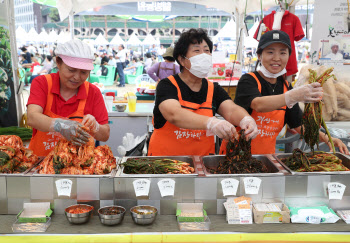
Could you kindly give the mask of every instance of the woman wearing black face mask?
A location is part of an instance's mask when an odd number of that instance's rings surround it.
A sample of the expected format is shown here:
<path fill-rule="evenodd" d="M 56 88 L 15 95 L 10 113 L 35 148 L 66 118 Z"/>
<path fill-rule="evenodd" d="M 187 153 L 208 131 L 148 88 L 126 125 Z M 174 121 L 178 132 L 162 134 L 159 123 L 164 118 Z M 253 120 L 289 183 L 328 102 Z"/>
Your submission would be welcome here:
<path fill-rule="evenodd" d="M 235 99 L 235 103 L 246 109 L 256 121 L 259 130 L 258 135 L 252 142 L 251 147 L 252 154 L 270 154 L 275 153 L 276 138 L 286 123 L 300 134 L 301 126 L 302 113 L 297 102 L 313 103 L 322 100 L 323 91 L 319 83 L 314 83 L 302 86 L 294 89 L 284 80 L 283 76 L 286 72 L 286 67 L 291 51 L 291 46 L 289 37 L 284 31 L 274 30 L 266 33 L 262 36 L 258 46 L 257 54 L 261 65 L 259 70 L 242 76 L 237 87 Z M 333 138 L 335 146 L 338 146 L 341 152 L 348 154 L 348 150 L 341 140 Z M 328 138 L 325 134 L 320 132 L 320 141 L 324 142 L 328 142 Z M 224 141 L 221 146 L 220 154 L 226 154 L 226 142 Z"/>
<path fill-rule="evenodd" d="M 154 131 L 150 141 L 148 155 L 152 156 L 171 155 L 207 155 L 215 153 L 214 135 L 229 140 L 237 136 L 235 126 L 239 125 L 246 130 L 246 134 L 248 138 L 253 138 L 257 135 L 257 130 L 255 122 L 244 109 L 234 104 L 227 93 L 220 86 L 205 79 L 211 68 L 212 64 L 211 56 L 213 45 L 206 32 L 202 29 L 191 29 L 182 34 L 175 46 L 173 56 L 180 66 L 180 73 L 162 80 L 157 86 L 155 107 L 153 114 Z M 220 120 L 215 117 L 216 113 L 220 114 L 225 120 Z"/>

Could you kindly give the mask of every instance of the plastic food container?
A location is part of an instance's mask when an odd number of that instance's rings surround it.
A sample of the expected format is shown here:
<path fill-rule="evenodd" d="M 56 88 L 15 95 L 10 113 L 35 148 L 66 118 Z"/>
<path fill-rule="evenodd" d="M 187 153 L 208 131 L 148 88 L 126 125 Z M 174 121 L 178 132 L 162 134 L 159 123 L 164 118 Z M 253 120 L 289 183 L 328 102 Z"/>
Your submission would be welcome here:
<path fill-rule="evenodd" d="M 29 232 L 37 233 L 41 232 L 45 232 L 50 225 L 51 223 L 51 219 L 49 216 L 48 219 L 46 222 L 42 223 L 22 223 L 17 219 L 13 225 L 12 224 L 12 229 L 14 233 Z"/>

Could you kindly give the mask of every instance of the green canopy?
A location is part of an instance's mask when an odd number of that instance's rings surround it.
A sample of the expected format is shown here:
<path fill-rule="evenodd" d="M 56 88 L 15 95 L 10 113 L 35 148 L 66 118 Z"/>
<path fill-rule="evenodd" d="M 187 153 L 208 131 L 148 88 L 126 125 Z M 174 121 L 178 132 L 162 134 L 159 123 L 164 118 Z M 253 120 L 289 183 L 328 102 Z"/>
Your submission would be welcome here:
<path fill-rule="evenodd" d="M 52 7 L 56 7 L 56 0 L 32 0 L 32 2 L 43 5 L 51 6 Z"/>

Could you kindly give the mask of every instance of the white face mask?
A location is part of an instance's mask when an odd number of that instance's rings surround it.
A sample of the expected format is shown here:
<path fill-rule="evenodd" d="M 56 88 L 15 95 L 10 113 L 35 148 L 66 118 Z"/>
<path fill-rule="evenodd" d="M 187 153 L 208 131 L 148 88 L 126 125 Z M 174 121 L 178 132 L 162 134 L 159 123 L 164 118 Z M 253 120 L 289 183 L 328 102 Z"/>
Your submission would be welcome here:
<path fill-rule="evenodd" d="M 283 75 L 287 72 L 285 68 L 281 71 L 280 72 L 275 74 L 273 73 L 272 73 L 266 69 L 262 63 L 261 64 L 259 71 L 261 71 L 265 77 L 270 78 L 276 78 Z"/>
<path fill-rule="evenodd" d="M 207 77 L 212 67 L 212 56 L 204 53 L 197 55 L 190 58 L 184 57 L 189 60 L 191 64 L 191 68 L 189 69 L 185 67 L 185 68 L 195 76 L 199 78 L 203 78 Z"/>

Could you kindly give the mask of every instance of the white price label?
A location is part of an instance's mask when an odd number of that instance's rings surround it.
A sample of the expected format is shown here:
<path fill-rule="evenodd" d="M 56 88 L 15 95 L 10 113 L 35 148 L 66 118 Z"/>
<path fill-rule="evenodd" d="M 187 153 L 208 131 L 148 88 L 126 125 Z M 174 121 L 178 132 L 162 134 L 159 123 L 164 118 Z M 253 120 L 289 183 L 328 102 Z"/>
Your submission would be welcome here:
<path fill-rule="evenodd" d="M 317 216 L 309 216 L 307 217 L 306 218 L 306 222 L 307 222 L 311 224 L 320 224 L 321 222 L 321 217 Z"/>
<path fill-rule="evenodd" d="M 333 182 L 328 184 L 328 189 L 329 199 L 336 199 L 341 200 L 343 196 L 346 186 L 343 184 L 335 182 Z"/>
<path fill-rule="evenodd" d="M 225 179 L 221 181 L 222 188 L 223 192 L 223 196 L 232 195 L 236 195 L 239 183 L 239 181 L 235 179 Z"/>
<path fill-rule="evenodd" d="M 141 179 L 133 181 L 134 190 L 136 195 L 136 197 L 141 196 L 148 196 L 149 194 L 150 184 L 150 180 L 144 179 Z"/>
<path fill-rule="evenodd" d="M 246 194 L 258 194 L 261 182 L 261 179 L 260 179 L 256 177 L 246 177 L 242 180 L 244 181 L 245 193 Z"/>
<path fill-rule="evenodd" d="M 70 197 L 71 193 L 72 186 L 73 182 L 71 180 L 67 179 L 60 179 L 55 182 L 58 196 L 66 196 Z"/>
<path fill-rule="evenodd" d="M 164 179 L 162 180 L 161 180 L 157 183 L 162 197 L 169 196 L 174 196 L 175 186 L 175 181 L 172 179 Z"/>
<path fill-rule="evenodd" d="M 239 214 L 240 224 L 252 224 L 252 211 L 249 209 L 239 209 Z"/>

